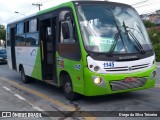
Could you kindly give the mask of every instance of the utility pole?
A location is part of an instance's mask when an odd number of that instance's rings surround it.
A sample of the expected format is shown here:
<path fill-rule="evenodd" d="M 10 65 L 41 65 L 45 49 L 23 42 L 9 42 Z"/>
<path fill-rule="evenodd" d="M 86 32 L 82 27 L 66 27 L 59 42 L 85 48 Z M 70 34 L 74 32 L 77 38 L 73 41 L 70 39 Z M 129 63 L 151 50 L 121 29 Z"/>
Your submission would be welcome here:
<path fill-rule="evenodd" d="M 37 4 L 33 3 L 32 4 L 32 5 L 37 6 L 39 7 L 39 11 L 40 11 L 40 6 L 42 6 L 42 4 L 36 3 Z"/>

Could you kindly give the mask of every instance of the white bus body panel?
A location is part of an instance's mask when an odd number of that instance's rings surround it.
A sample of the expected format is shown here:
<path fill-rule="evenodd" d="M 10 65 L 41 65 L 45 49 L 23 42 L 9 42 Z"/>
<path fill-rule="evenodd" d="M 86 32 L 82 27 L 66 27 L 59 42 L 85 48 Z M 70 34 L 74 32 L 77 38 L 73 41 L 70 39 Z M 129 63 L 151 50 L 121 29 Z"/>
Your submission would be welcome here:
<path fill-rule="evenodd" d="M 147 70 L 145 69 L 152 67 L 154 62 L 155 62 L 155 55 L 153 55 L 153 56 L 138 60 L 128 61 L 101 61 L 92 59 L 90 56 L 87 57 L 88 67 L 91 71 L 104 74 L 108 73 L 113 74 L 120 74 L 129 73 L 138 72 L 143 70 Z M 94 67 L 97 66 L 99 67 L 99 70 L 97 71 L 94 70 Z M 104 64 L 112 64 L 110 65 L 106 67 L 105 68 Z M 89 66 L 93 66 L 92 68 Z"/>
<path fill-rule="evenodd" d="M 12 60 L 11 51 L 11 47 L 9 46 L 6 47 L 7 53 L 7 63 L 10 69 L 13 69 L 12 64 Z"/>
<path fill-rule="evenodd" d="M 25 69 L 25 73 L 27 76 L 31 76 L 34 68 L 35 66 L 36 59 L 38 48 L 39 47 L 15 47 L 16 57 L 17 72 L 18 70 L 19 72 L 19 66 L 22 65 L 23 65 L 24 71 Z"/>

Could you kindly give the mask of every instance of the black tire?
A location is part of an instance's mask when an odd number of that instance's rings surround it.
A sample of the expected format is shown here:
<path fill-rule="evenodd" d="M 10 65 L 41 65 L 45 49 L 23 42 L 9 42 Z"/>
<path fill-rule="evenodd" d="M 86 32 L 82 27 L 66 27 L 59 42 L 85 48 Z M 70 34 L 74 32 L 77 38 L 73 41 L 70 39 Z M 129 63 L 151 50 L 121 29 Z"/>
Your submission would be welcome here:
<path fill-rule="evenodd" d="M 31 81 L 27 78 L 29 77 L 25 75 L 25 72 L 23 67 L 22 66 L 20 71 L 21 73 L 21 79 L 23 83 L 29 83 Z"/>
<path fill-rule="evenodd" d="M 65 97 L 69 100 L 72 101 L 76 100 L 78 98 L 78 94 L 73 91 L 73 89 L 71 79 L 69 75 L 64 76 L 66 77 L 62 77 L 64 78 L 63 89 Z"/>

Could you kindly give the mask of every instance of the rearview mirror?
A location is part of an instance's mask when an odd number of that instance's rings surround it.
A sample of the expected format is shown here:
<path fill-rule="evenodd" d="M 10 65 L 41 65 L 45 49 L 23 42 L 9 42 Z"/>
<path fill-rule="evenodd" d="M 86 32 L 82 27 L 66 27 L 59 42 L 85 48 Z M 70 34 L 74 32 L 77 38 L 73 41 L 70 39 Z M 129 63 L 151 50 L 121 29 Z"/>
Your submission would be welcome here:
<path fill-rule="evenodd" d="M 67 12 L 69 13 L 66 13 L 64 17 L 66 21 L 68 19 L 73 19 L 73 16 L 71 12 Z"/>
<path fill-rule="evenodd" d="M 65 39 L 69 39 L 70 37 L 69 28 L 68 23 L 64 22 L 63 24 L 62 22 L 62 30 L 63 38 Z"/>

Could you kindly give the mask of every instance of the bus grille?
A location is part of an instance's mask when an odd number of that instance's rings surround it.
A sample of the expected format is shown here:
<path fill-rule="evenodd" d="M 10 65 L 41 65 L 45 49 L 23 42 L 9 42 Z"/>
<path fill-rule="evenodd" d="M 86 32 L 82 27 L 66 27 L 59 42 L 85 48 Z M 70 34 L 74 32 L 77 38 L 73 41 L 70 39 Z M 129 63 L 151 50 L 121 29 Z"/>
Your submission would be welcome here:
<path fill-rule="evenodd" d="M 134 81 L 130 82 L 126 82 L 125 80 L 115 81 L 111 81 L 110 84 L 112 90 L 115 91 L 120 90 L 124 90 L 128 89 L 141 87 L 144 86 L 145 83 L 147 79 L 147 77 L 142 77 L 144 78 L 137 78 L 137 80 L 133 82 Z"/>
<path fill-rule="evenodd" d="M 142 64 L 140 65 L 135 65 L 130 67 L 130 66 L 117 67 L 109 68 L 103 68 L 107 71 L 105 72 L 114 72 L 118 71 L 116 72 L 121 71 L 127 71 L 138 70 L 149 67 L 149 64 Z"/>

